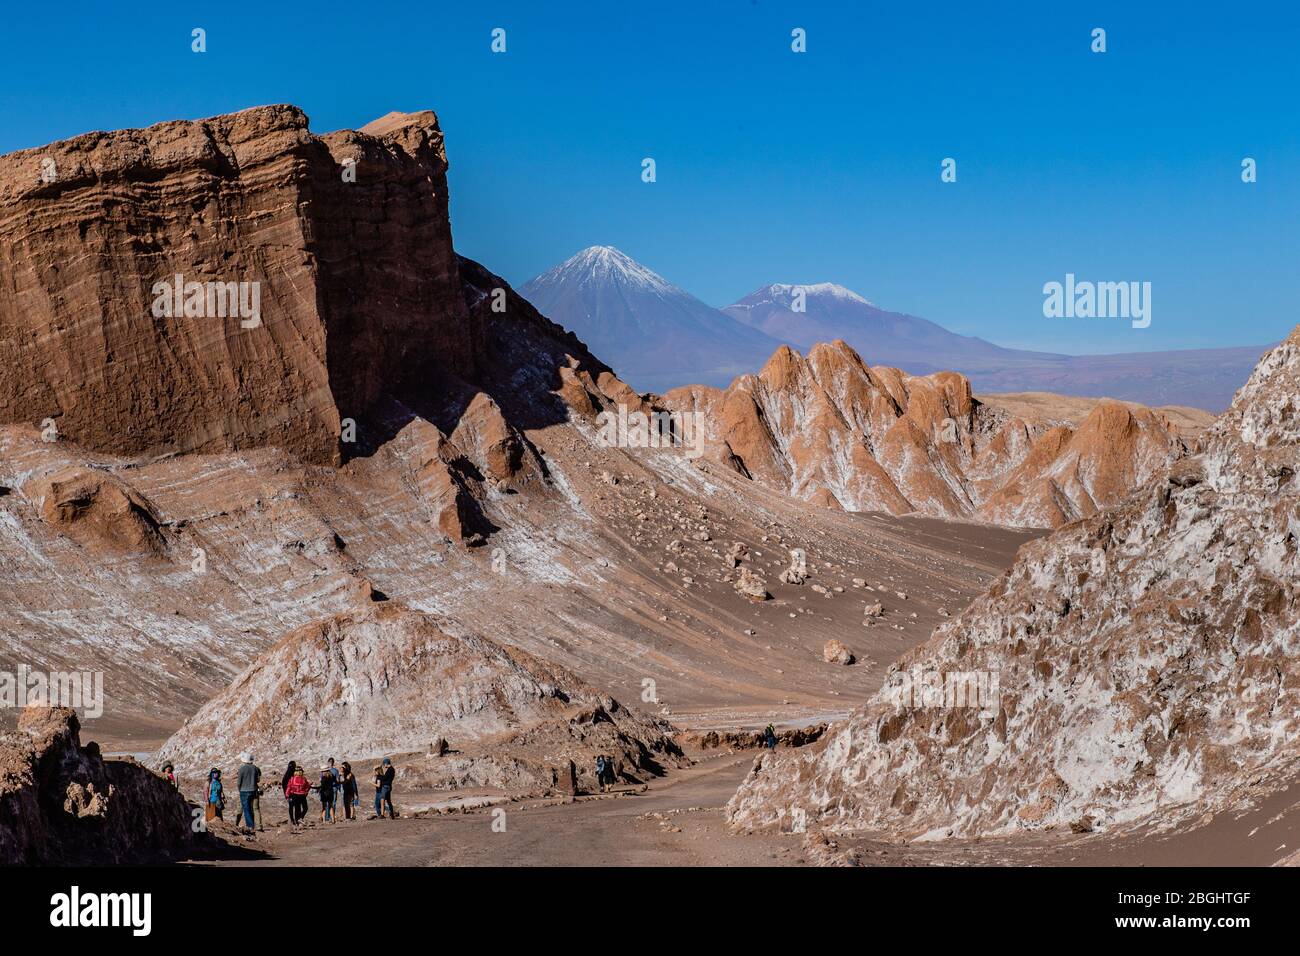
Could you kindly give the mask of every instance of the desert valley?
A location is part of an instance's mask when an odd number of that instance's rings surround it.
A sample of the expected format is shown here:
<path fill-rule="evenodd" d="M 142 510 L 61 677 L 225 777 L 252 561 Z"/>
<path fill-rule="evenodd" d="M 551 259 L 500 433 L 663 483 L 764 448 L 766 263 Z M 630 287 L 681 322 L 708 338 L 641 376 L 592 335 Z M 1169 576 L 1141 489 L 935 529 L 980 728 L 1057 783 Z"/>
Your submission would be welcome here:
<path fill-rule="evenodd" d="M 736 342 L 772 350 L 725 380 L 640 392 L 543 307 L 452 246 L 444 137 L 433 112 L 390 113 L 358 129 L 315 135 L 301 109 L 272 105 L 203 120 L 84 135 L 0 158 L 0 454 L 0 669 L 102 675 L 102 713 L 9 708 L 0 750 L 0 860 L 6 863 L 197 862 L 205 865 L 308 864 L 326 846 L 347 864 L 572 864 L 1295 863 L 1300 817 L 1288 796 L 1300 757 L 1297 450 L 1300 442 L 1300 331 L 1264 354 L 1222 413 L 1022 389 L 983 393 L 958 371 L 905 372 L 840 339 L 787 344 L 767 303 L 762 332 L 719 313 Z M 328 756 L 353 762 L 364 782 L 383 757 L 397 766 L 397 820 L 291 825 L 275 779 L 295 759 L 313 776 Z M 264 773 L 263 832 L 200 818 L 210 767 L 233 775 L 248 753 Z M 651 421 L 695 421 L 695 444 L 608 439 L 600 423 L 637 412 Z M 615 249 L 592 247 L 585 267 L 650 296 L 672 290 Z M 257 283 L 257 322 L 235 309 L 209 311 L 229 283 Z M 177 308 L 158 312 L 154 286 L 176 278 Z"/>

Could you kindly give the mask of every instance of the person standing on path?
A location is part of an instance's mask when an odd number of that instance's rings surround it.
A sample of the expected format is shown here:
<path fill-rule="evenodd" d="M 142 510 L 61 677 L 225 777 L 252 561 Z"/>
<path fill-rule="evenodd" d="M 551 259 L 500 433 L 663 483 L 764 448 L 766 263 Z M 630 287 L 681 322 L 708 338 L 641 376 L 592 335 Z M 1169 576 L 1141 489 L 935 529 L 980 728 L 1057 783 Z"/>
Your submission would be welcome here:
<path fill-rule="evenodd" d="M 237 779 L 243 824 L 249 830 L 260 829 L 260 785 L 261 771 L 253 762 L 253 756 L 249 753 L 240 754 L 241 765 L 238 770 Z"/>
<path fill-rule="evenodd" d="M 287 805 L 290 825 L 295 823 L 293 807 L 293 802 L 289 794 L 289 783 L 293 776 L 296 769 L 296 762 L 291 760 L 288 763 L 286 770 L 281 779 L 281 790 Z"/>
<path fill-rule="evenodd" d="M 208 778 L 205 809 L 205 820 L 209 821 L 213 819 L 223 819 L 224 805 L 224 792 L 220 776 L 220 769 L 212 768 L 209 773 Z"/>
<path fill-rule="evenodd" d="M 345 761 L 342 765 L 341 786 L 343 807 L 345 818 L 350 820 L 356 818 L 359 801 L 358 782 L 352 771 L 350 763 Z"/>
<path fill-rule="evenodd" d="M 395 819 L 396 815 L 392 801 L 392 790 L 395 777 L 395 769 L 390 758 L 385 757 L 381 766 L 375 769 L 375 818 L 383 818 L 385 805 L 391 819 Z"/>
<path fill-rule="evenodd" d="M 334 815 L 336 788 L 335 770 L 327 765 L 321 768 L 320 781 L 317 788 L 321 803 L 320 822 L 335 822 Z"/>
<path fill-rule="evenodd" d="M 311 789 L 310 783 L 301 767 L 297 766 L 286 787 L 286 791 L 289 801 L 290 822 L 295 829 L 301 825 L 307 813 L 307 797 Z"/>

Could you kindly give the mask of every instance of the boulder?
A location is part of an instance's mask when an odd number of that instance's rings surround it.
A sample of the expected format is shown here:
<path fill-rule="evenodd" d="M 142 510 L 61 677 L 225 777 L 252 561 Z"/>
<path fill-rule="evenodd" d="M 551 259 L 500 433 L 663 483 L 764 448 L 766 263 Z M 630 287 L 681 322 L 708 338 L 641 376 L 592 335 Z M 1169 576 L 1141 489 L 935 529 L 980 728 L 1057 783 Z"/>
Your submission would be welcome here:
<path fill-rule="evenodd" d="M 832 663 L 844 665 L 852 665 L 855 661 L 855 657 L 846 645 L 835 638 L 826 642 L 823 648 L 823 660 L 828 663 Z"/>
<path fill-rule="evenodd" d="M 736 580 L 733 585 L 734 589 L 743 596 L 754 601 L 767 601 L 770 597 L 763 580 L 759 575 L 747 568 L 742 567 Z"/>

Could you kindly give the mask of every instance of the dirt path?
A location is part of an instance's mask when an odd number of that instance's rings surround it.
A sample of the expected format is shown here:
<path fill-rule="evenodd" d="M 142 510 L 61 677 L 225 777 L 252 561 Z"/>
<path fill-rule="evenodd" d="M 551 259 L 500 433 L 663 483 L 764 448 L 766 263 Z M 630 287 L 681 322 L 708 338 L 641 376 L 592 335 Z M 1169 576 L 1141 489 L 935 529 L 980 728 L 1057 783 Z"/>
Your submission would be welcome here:
<path fill-rule="evenodd" d="M 807 864 L 802 838 L 776 835 L 739 836 L 727 831 L 721 810 L 752 764 L 754 752 L 706 756 L 698 765 L 652 783 L 646 792 L 582 799 L 571 805 L 503 804 L 505 832 L 494 831 L 494 808 L 465 813 L 311 826 L 296 834 L 279 824 L 255 841 L 237 841 L 244 847 L 263 850 L 265 858 L 216 861 L 216 865 L 254 865 L 521 866 L 530 865 L 699 866 L 766 866 Z M 267 798 L 268 820 L 283 820 L 279 800 Z"/>
<path fill-rule="evenodd" d="M 256 840 L 235 840 L 238 851 L 228 859 L 200 862 L 216 866 L 373 865 L 396 866 L 784 866 L 812 864 L 801 835 L 733 833 L 726 827 L 721 810 L 751 766 L 753 751 L 705 756 L 698 765 L 655 782 L 644 792 L 627 791 L 615 796 L 580 798 L 573 804 L 505 803 L 505 832 L 494 830 L 493 807 L 453 814 L 311 826 L 295 834 L 284 823 L 279 801 L 268 799 L 268 820 L 277 824 Z M 858 864 L 870 866 L 1000 865 L 1043 866 L 1268 866 L 1295 854 L 1300 845 L 1300 790 L 1294 785 L 1263 800 L 1257 808 L 1240 815 L 1221 814 L 1204 826 L 1169 834 L 1028 834 L 1015 838 L 916 844 L 862 837 L 840 837 L 828 860 L 851 852 Z"/>

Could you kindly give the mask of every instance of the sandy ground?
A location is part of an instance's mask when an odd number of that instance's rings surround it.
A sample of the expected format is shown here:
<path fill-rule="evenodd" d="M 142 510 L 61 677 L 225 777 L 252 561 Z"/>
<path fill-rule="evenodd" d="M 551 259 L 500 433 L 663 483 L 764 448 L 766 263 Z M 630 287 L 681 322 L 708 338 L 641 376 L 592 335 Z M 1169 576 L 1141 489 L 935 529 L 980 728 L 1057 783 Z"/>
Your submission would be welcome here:
<path fill-rule="evenodd" d="M 377 820 L 364 820 L 334 824 L 313 823 L 296 834 L 289 829 L 282 799 L 265 798 L 267 831 L 256 838 L 234 838 L 238 850 L 228 860 L 202 861 L 204 865 L 344 865 L 439 866 L 472 865 L 507 866 L 545 865 L 552 866 L 755 866 L 809 864 L 801 836 L 774 834 L 744 836 L 728 832 L 721 810 L 753 762 L 752 751 L 706 756 L 695 766 L 654 782 L 646 790 L 621 788 L 613 795 L 579 797 L 572 804 L 547 801 L 508 803 L 461 812 Z M 430 799 L 430 794 L 403 795 L 398 791 L 398 808 Z M 498 832 L 501 816 L 493 811 L 504 811 L 505 832 Z"/>

